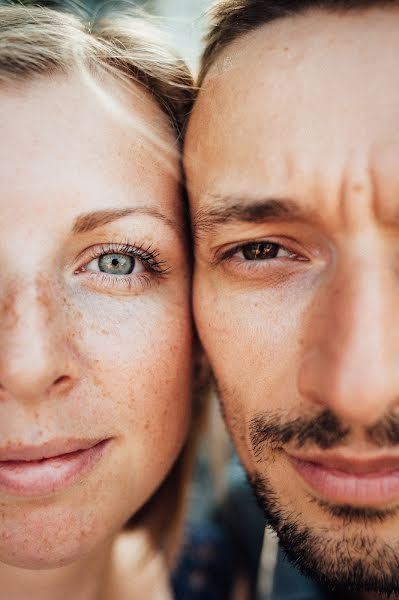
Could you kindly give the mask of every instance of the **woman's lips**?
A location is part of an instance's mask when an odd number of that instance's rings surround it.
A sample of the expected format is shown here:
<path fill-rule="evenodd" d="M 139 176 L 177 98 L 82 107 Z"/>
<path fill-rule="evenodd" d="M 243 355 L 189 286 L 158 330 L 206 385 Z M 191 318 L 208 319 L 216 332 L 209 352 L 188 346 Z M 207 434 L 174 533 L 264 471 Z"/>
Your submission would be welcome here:
<path fill-rule="evenodd" d="M 295 470 L 318 495 L 327 501 L 361 507 L 387 505 L 399 499 L 399 457 L 389 457 L 365 460 L 343 458 L 339 456 L 333 457 L 313 456 L 299 457 L 288 454 L 288 457 Z"/>
<path fill-rule="evenodd" d="M 86 474 L 100 460 L 108 440 L 95 441 L 71 441 L 50 443 L 40 447 L 20 447 L 13 449 L 0 450 L 0 491 L 16 496 L 31 497 L 49 495 L 75 482 Z"/>

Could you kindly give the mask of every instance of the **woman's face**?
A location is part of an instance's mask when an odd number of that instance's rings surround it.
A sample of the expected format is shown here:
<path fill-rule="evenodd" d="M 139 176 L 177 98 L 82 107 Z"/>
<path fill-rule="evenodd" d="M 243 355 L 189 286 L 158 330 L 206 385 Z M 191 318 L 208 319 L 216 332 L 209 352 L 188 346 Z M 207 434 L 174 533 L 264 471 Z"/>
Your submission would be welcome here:
<path fill-rule="evenodd" d="M 164 153 L 165 147 L 173 148 L 174 139 L 163 113 L 140 88 L 119 96 L 114 107 L 76 76 L 39 80 L 0 92 L 0 367 L 0 562 L 30 568 L 43 568 L 70 563 L 106 543 L 155 491 L 178 455 L 187 432 L 190 415 L 191 381 L 191 320 L 189 296 L 190 280 L 178 183 L 178 158 Z M 148 134 L 162 144 L 163 150 L 149 139 Z"/>

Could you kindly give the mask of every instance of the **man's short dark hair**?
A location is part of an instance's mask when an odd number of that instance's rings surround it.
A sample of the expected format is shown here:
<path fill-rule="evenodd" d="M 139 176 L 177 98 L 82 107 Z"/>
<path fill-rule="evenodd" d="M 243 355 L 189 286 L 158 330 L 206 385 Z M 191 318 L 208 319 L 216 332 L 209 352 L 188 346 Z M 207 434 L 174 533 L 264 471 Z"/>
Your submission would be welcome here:
<path fill-rule="evenodd" d="M 399 0 L 219 0 L 211 10 L 211 27 L 205 38 L 206 45 L 202 58 L 199 79 L 199 86 L 203 81 L 205 76 L 209 69 L 223 49 L 237 38 L 265 24 L 281 18 L 303 13 L 310 9 L 322 9 L 337 12 L 342 12 L 391 5 L 399 5 Z"/>

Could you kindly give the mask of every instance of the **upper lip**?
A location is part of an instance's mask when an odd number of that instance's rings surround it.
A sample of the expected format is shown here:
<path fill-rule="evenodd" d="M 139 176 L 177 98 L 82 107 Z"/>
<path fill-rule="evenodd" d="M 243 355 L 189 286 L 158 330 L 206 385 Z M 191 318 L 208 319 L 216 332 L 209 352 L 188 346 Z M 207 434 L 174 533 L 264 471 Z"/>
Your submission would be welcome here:
<path fill-rule="evenodd" d="M 399 469 L 399 456 L 391 454 L 379 455 L 362 455 L 331 453 L 288 453 L 289 457 L 299 460 L 316 464 L 328 469 L 336 470 L 351 474 L 357 475 L 386 472 Z"/>
<path fill-rule="evenodd" d="M 22 443 L 15 443 L 0 447 L 0 462 L 17 461 L 39 461 L 45 459 L 53 458 L 74 452 L 86 450 L 95 446 L 103 440 L 103 439 L 56 439 L 50 440 L 40 445 L 25 445 Z"/>

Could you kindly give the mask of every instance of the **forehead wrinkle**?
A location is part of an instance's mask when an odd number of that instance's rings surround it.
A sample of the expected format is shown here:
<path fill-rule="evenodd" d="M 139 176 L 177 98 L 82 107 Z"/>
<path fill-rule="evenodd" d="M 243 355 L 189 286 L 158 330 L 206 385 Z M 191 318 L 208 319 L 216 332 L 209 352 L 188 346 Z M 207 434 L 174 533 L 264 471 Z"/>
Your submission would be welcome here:
<path fill-rule="evenodd" d="M 297 183 L 301 195 L 296 199 L 273 197 L 257 198 L 248 194 L 226 195 L 207 193 L 202 196 L 205 206 L 192 211 L 192 223 L 196 239 L 214 231 L 220 227 L 237 223 L 259 223 L 274 222 L 287 223 L 300 222 L 338 227 L 348 231 L 355 231 L 375 218 L 378 199 L 374 170 L 367 164 L 358 159 L 341 163 L 339 170 L 326 177 L 326 170 L 321 168 L 299 169 L 300 175 Z M 313 198 L 312 202 L 305 201 Z"/>
<path fill-rule="evenodd" d="M 396 145 L 388 149 L 388 153 L 384 155 L 384 151 L 375 148 L 370 160 L 369 172 L 374 191 L 373 200 L 373 210 L 376 220 L 383 225 L 390 227 L 397 227 L 399 223 L 399 176 L 397 156 L 398 154 L 398 146 Z M 388 163 L 385 162 L 388 157 Z"/>
<path fill-rule="evenodd" d="M 348 160 L 339 162 L 334 169 L 334 161 L 330 162 L 327 157 L 323 161 L 325 167 L 318 165 L 313 167 L 313 181 L 311 181 L 311 174 L 307 173 L 306 189 L 301 190 L 304 195 L 313 199 L 314 210 L 325 225 L 334 229 L 340 229 L 348 232 L 357 230 L 376 218 L 376 205 L 378 201 L 374 172 L 367 162 L 363 162 L 358 156 L 354 161 L 352 156 Z"/>
<path fill-rule="evenodd" d="M 340 220 L 345 229 L 355 231 L 361 228 L 366 224 L 375 219 L 375 209 L 377 201 L 375 182 L 371 172 L 370 166 L 368 161 L 361 161 L 354 159 L 345 164 L 339 186 L 338 208 Z"/>

